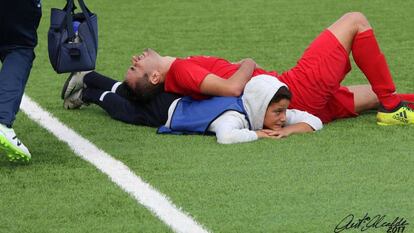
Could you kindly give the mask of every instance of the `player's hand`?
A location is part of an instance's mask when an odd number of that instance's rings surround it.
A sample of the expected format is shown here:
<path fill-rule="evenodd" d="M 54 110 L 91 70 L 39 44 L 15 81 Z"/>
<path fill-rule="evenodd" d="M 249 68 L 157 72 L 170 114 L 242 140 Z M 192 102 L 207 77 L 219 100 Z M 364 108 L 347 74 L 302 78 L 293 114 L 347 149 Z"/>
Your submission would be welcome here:
<path fill-rule="evenodd" d="M 134 67 L 136 62 L 137 63 L 140 59 L 139 60 L 139 55 L 134 55 L 133 57 L 132 55 L 131 62 Z"/>
<path fill-rule="evenodd" d="M 252 58 L 245 58 L 237 62 L 233 63 L 234 64 L 241 64 L 245 62 L 250 62 L 254 64 L 255 64 L 255 68 L 263 69 L 262 68 L 262 67 L 257 64 Z"/>
<path fill-rule="evenodd" d="M 290 131 L 284 128 L 279 128 L 281 129 L 270 130 L 272 129 L 264 129 L 256 131 L 256 135 L 257 134 L 259 138 L 268 138 L 279 139 L 287 137 L 292 133 Z"/>
<path fill-rule="evenodd" d="M 259 130 L 255 131 L 259 139 L 260 138 L 272 138 L 276 139 L 276 136 L 270 135 L 271 132 L 272 134 L 271 130 L 263 129 L 261 130 Z"/>
<path fill-rule="evenodd" d="M 141 60 L 146 56 L 147 52 L 144 51 L 142 54 L 133 55 L 131 59 L 131 62 L 134 67 L 135 65 L 135 64 Z"/>

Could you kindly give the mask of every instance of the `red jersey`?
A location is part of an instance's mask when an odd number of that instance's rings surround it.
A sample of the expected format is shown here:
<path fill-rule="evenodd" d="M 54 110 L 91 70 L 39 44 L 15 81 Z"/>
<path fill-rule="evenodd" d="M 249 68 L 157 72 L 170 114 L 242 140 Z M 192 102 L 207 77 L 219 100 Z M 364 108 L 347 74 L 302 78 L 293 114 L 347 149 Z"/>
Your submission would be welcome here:
<path fill-rule="evenodd" d="M 200 86 L 205 77 L 209 74 L 214 74 L 225 79 L 230 78 L 239 68 L 240 64 L 233 64 L 228 61 L 218 57 L 202 56 L 192 56 L 184 59 L 178 58 L 173 62 L 168 72 L 167 71 L 164 87 L 165 91 L 180 94 L 186 96 L 190 96 L 196 99 L 203 99 L 209 97 L 201 93 Z M 269 72 L 262 69 L 255 68 L 252 77 L 261 74 L 267 74 L 275 77 L 279 75 L 274 71 Z"/>

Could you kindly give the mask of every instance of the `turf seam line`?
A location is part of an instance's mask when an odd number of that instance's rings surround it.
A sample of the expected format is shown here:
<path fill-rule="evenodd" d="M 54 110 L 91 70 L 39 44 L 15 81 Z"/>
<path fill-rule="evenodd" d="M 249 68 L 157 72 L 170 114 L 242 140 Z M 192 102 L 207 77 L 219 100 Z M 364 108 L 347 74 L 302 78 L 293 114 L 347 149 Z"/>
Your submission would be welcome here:
<path fill-rule="evenodd" d="M 198 223 L 190 216 L 170 201 L 168 197 L 158 191 L 132 172 L 127 166 L 99 148 L 86 139 L 81 136 L 61 122 L 50 113 L 44 110 L 35 102 L 24 94 L 20 108 L 31 119 L 47 130 L 55 136 L 61 141 L 65 142 L 74 151 L 76 155 L 89 162 L 105 174 L 116 184 L 140 203 L 148 209 L 175 232 L 209 232 L 203 226 Z"/>

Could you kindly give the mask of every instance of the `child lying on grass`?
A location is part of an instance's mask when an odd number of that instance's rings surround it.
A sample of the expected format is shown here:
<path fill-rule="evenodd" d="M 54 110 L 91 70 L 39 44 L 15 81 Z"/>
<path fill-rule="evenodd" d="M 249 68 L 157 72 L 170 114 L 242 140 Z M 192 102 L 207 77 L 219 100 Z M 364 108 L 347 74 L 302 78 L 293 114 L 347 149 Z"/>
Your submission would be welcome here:
<path fill-rule="evenodd" d="M 165 125 L 159 128 L 158 133 L 185 134 L 215 134 L 217 138 L 217 143 L 227 144 L 253 141 L 262 138 L 272 138 L 277 139 L 286 137 L 292 134 L 299 133 L 311 132 L 322 129 L 323 125 L 320 119 L 313 115 L 303 111 L 292 109 L 288 109 L 292 95 L 286 85 L 274 77 L 267 75 L 259 75 L 247 83 L 243 95 L 239 97 L 215 97 L 205 100 L 195 100 L 190 97 L 185 97 L 175 100 L 171 105 L 168 112 L 168 119 Z"/>

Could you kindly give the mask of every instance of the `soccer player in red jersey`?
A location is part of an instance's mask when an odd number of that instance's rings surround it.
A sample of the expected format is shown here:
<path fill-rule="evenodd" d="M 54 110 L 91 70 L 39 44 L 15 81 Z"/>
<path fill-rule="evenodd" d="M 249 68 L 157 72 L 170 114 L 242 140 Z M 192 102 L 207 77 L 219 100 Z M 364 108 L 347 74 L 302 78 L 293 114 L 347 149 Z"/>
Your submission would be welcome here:
<path fill-rule="evenodd" d="M 293 96 L 289 108 L 306 111 L 318 117 L 325 123 L 341 118 L 353 117 L 366 110 L 378 108 L 377 121 L 378 125 L 414 124 L 414 112 L 412 104 L 408 103 L 414 101 L 414 94 L 396 94 L 394 84 L 385 58 L 380 49 L 371 26 L 363 13 L 353 12 L 344 15 L 320 34 L 309 46 L 293 68 L 281 74 L 274 71 L 266 71 L 262 69 L 251 59 L 245 59 L 237 63 L 232 63 L 221 58 L 208 56 L 195 56 L 184 58 L 178 58 L 160 55 L 152 49 L 147 49 L 141 54 L 132 58 L 132 64 L 127 72 L 125 81 L 134 93 L 144 99 L 150 98 L 161 90 L 198 99 L 202 99 L 211 96 L 238 96 L 242 94 L 245 85 L 252 77 L 262 74 L 272 75 L 287 85 Z M 339 85 L 351 69 L 349 57 L 351 51 L 355 62 L 371 84 L 346 87 Z"/>

